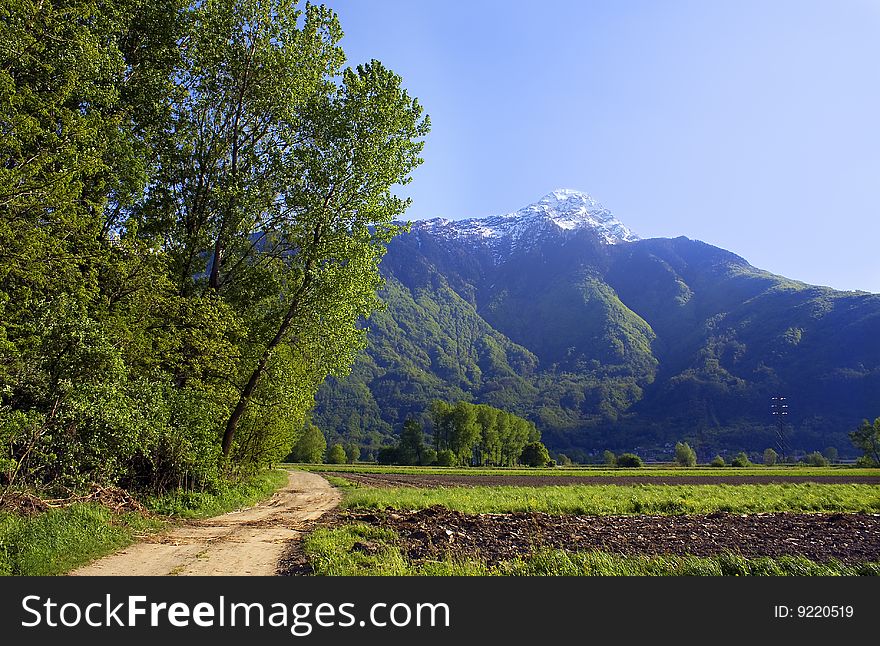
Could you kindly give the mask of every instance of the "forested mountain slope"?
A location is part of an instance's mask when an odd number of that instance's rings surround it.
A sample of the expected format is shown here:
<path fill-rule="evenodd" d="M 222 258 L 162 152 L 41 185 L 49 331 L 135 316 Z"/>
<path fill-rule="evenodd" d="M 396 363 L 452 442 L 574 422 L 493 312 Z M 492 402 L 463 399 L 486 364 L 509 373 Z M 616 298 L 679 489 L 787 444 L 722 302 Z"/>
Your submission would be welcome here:
<path fill-rule="evenodd" d="M 590 197 L 574 191 L 557 191 L 513 214 L 482 219 L 421 221 L 392 242 L 381 266 L 387 281 L 383 296 L 388 308 L 368 321 L 368 347 L 347 379 L 327 382 L 317 396 L 316 421 L 327 431 L 369 446 L 385 441 L 409 415 L 418 415 L 432 399 L 467 400 L 504 408 L 535 421 L 549 448 L 582 457 L 605 448 L 641 450 L 645 455 L 663 456 L 677 439 L 688 439 L 703 456 L 726 450 L 761 450 L 776 443 L 769 398 L 782 393 L 790 405 L 790 447 L 810 451 L 836 445 L 844 454 L 852 451 L 846 434 L 865 417 L 877 417 L 880 402 L 880 296 L 812 286 L 762 271 L 733 253 L 687 238 L 641 240 Z"/>

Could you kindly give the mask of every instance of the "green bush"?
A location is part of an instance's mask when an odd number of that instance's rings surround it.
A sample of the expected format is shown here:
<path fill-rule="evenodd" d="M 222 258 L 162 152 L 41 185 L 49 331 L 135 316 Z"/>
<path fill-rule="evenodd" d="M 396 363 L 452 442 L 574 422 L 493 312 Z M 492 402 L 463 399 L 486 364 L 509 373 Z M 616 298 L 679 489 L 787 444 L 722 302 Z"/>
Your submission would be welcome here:
<path fill-rule="evenodd" d="M 606 449 L 603 453 L 603 461 L 606 466 L 612 467 L 617 466 L 617 456 L 611 451 Z"/>
<path fill-rule="evenodd" d="M 437 452 L 436 463 L 439 466 L 453 466 L 456 461 L 455 455 L 452 450 L 446 449 L 440 450 L 442 451 Z"/>
<path fill-rule="evenodd" d="M 391 465 L 396 464 L 399 460 L 399 456 L 397 447 L 391 446 L 380 448 L 376 456 L 376 461 L 382 465 Z"/>
<path fill-rule="evenodd" d="M 520 463 L 532 467 L 542 467 L 546 465 L 550 462 L 550 457 L 546 447 L 540 442 L 531 442 L 524 447 L 519 459 Z"/>
<path fill-rule="evenodd" d="M 332 464 L 344 464 L 347 462 L 347 458 L 345 450 L 342 444 L 337 443 L 332 446 L 327 455 L 327 463 Z"/>
<path fill-rule="evenodd" d="M 640 468 L 644 466 L 642 459 L 637 455 L 630 453 L 624 453 L 617 457 L 617 466 L 627 468 Z"/>
<path fill-rule="evenodd" d="M 740 452 L 731 460 L 730 467 L 748 467 L 753 466 L 745 452 Z"/>
<path fill-rule="evenodd" d="M 715 467 L 723 467 L 727 465 L 724 459 L 721 455 L 716 455 L 710 463 L 710 466 Z"/>
<path fill-rule="evenodd" d="M 763 454 L 763 464 L 766 466 L 773 466 L 777 463 L 778 456 L 777 452 L 771 448 L 766 448 Z"/>
<path fill-rule="evenodd" d="M 824 467 L 829 465 L 829 462 L 827 458 L 817 451 L 814 451 L 806 456 L 806 460 L 807 464 L 817 467 Z"/>

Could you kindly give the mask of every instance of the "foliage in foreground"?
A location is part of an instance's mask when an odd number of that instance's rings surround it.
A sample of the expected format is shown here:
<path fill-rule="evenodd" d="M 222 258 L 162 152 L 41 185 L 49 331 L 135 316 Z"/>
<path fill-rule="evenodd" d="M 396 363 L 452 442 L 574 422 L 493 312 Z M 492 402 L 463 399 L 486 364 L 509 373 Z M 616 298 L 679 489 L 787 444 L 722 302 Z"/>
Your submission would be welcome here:
<path fill-rule="evenodd" d="M 287 0 L 217 1 L 73 0 L 66 2 L 16 2 L 4 7 L 0 21 L 0 206 L 0 446 L 0 482 L 64 490 L 97 482 L 157 494 L 187 483 L 210 490 L 230 473 L 251 474 L 289 454 L 325 377 L 345 375 L 365 341 L 360 322 L 378 307 L 379 262 L 409 203 L 392 192 L 418 165 L 429 122 L 398 76 L 377 61 L 346 68 L 338 18 L 327 7 Z"/>
<path fill-rule="evenodd" d="M 880 509 L 880 490 L 873 485 L 804 483 L 799 484 L 729 485 L 584 485 L 529 487 L 496 486 L 436 488 L 430 489 L 408 488 L 352 488 L 346 492 L 343 506 L 350 508 L 371 508 L 422 509 L 437 505 L 465 513 L 539 512 L 554 514 L 613 515 L 628 514 L 701 514 L 717 512 L 744 513 L 775 512 L 856 512 L 877 513 Z"/>
<path fill-rule="evenodd" d="M 160 530 L 173 518 L 192 518 L 212 516 L 253 504 L 267 497 L 288 479 L 285 471 L 269 471 L 237 484 L 227 484 L 213 493 L 176 491 L 147 501 L 147 507 L 157 515 L 153 516 L 132 512 L 116 514 L 98 503 L 81 503 L 28 516 L 0 511 L 0 575 L 44 576 L 62 574 L 131 543 L 140 535 Z"/>
<path fill-rule="evenodd" d="M 626 556 L 597 551 L 568 553 L 562 550 L 541 550 L 531 556 L 490 565 L 474 559 L 453 559 L 413 564 L 402 555 L 395 531 L 362 524 L 352 524 L 339 527 L 317 529 L 305 539 L 304 548 L 316 575 L 343 576 L 407 576 L 650 576 L 823 576 L 880 575 L 880 563 L 845 565 L 838 562 L 818 563 L 799 556 L 748 558 L 729 553 L 707 558 L 675 555 L 649 556 Z M 369 544 L 369 550 L 357 549 Z"/>

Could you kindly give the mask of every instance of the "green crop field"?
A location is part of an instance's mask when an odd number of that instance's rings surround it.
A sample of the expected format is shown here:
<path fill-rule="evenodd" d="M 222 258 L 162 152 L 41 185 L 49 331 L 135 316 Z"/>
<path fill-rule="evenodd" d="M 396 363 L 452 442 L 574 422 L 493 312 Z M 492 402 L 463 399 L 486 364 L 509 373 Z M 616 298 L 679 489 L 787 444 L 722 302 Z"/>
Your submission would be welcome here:
<path fill-rule="evenodd" d="M 373 509 L 389 508 L 402 509 L 422 509 L 436 505 L 465 513 L 540 512 L 554 514 L 616 515 L 625 514 L 702 514 L 716 512 L 749 513 L 772 512 L 880 512 L 880 487 L 874 485 L 805 483 L 799 484 L 726 485 L 639 485 L 629 486 L 601 485 L 579 485 L 536 487 L 459 487 L 423 489 L 410 487 L 393 488 L 347 487 L 343 506 L 350 508 Z"/>
<path fill-rule="evenodd" d="M 846 466 L 808 467 L 798 465 L 765 467 L 757 466 L 740 468 L 728 467 L 677 467 L 668 465 L 648 466 L 640 468 L 609 468 L 604 466 L 590 467 L 581 466 L 575 467 L 537 468 L 469 467 L 465 468 L 441 467 L 390 466 L 358 463 L 352 464 L 284 464 L 285 467 L 325 473 L 341 472 L 350 473 L 380 474 L 445 475 L 483 476 L 501 475 L 548 476 L 734 476 L 880 476 L 880 468 L 858 468 Z"/>

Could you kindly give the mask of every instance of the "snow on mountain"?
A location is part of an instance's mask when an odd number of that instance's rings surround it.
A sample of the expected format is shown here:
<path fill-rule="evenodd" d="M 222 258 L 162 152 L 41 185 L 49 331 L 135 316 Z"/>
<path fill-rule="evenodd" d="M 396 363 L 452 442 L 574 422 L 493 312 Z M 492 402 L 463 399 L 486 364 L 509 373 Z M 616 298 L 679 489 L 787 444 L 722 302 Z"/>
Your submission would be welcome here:
<path fill-rule="evenodd" d="M 423 231 L 448 239 L 469 240 L 478 245 L 489 247 L 497 261 L 511 250 L 527 248 L 531 242 L 548 234 L 566 235 L 571 232 L 586 229 L 593 231 L 603 243 L 611 245 L 638 240 L 637 236 L 621 222 L 615 218 L 611 212 L 587 194 L 569 189 L 557 189 L 534 203 L 515 212 L 504 215 L 457 220 L 439 218 L 414 222 L 412 231 L 417 234 Z"/>

